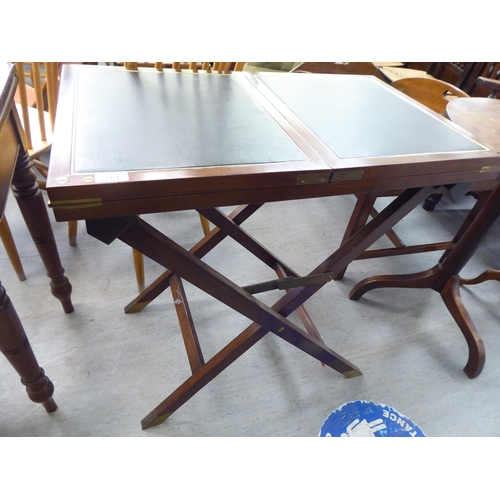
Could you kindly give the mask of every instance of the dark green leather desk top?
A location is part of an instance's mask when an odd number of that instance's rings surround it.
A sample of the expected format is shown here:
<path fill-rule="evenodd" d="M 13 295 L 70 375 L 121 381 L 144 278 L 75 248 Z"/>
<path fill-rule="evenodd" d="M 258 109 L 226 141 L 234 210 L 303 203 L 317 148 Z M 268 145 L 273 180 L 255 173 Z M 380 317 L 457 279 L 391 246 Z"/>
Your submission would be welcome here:
<path fill-rule="evenodd" d="M 195 75 L 149 72 L 96 71 L 77 71 L 76 87 L 73 168 L 74 173 L 90 173 L 101 170 L 112 171 L 127 171 L 225 165 L 256 164 L 260 163 L 305 160 L 303 156 L 293 143 L 239 83 L 233 77 L 202 74 Z"/>
<path fill-rule="evenodd" d="M 172 72 L 138 71 L 92 66 L 70 65 L 63 68 L 47 189 L 57 220 L 71 220 L 275 201 L 366 192 L 394 191 L 417 187 L 495 179 L 500 171 L 500 154 L 483 147 L 447 120 L 372 77 L 342 75 L 233 73 L 229 75 L 179 74 Z"/>
<path fill-rule="evenodd" d="M 321 75 L 289 75 L 286 79 L 270 74 L 257 77 L 263 83 L 324 143 L 341 159 L 353 158 L 378 157 L 436 153 L 485 150 L 480 145 L 450 127 L 431 114 L 422 111 L 388 87 L 375 79 L 354 76 L 348 77 L 342 76 L 325 78 Z"/>

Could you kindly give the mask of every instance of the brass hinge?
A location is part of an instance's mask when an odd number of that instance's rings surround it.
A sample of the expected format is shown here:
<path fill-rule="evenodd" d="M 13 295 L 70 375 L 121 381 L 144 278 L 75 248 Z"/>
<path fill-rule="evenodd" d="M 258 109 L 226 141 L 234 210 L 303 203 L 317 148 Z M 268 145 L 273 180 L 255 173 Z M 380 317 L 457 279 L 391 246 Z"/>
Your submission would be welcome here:
<path fill-rule="evenodd" d="M 481 173 L 500 172 L 500 166 L 485 166 L 481 168 L 480 173 Z"/>
<path fill-rule="evenodd" d="M 337 170 L 339 171 L 334 171 L 332 176 L 330 182 L 339 182 L 354 181 L 359 180 L 362 178 L 364 171 L 362 170 Z"/>
<path fill-rule="evenodd" d="M 305 185 L 324 184 L 328 183 L 331 174 L 328 172 L 321 174 L 316 173 L 306 174 L 302 174 L 297 176 L 296 185 Z"/>

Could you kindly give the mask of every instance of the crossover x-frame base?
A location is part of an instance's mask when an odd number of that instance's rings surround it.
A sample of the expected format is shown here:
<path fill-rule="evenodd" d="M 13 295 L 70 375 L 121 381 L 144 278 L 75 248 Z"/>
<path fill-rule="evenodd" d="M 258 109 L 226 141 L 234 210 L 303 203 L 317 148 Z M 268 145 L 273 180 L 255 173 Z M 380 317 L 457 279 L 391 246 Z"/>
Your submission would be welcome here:
<path fill-rule="evenodd" d="M 301 277 L 296 287 L 293 278 L 297 276 L 292 270 L 248 234 L 239 225 L 262 205 L 249 205 L 240 207 L 228 217 L 216 208 L 197 210 L 217 227 L 189 251 L 185 249 L 141 219 L 135 216 L 87 220 L 87 232 L 108 245 L 117 238 L 134 248 L 159 264 L 169 269 L 126 308 L 127 312 L 138 312 L 169 286 L 177 300 L 177 310 L 189 360 L 193 374 L 141 421 L 144 429 L 160 424 L 228 366 L 269 332 L 273 333 L 347 377 L 354 377 L 362 374 L 357 367 L 326 346 L 302 306 L 305 301 L 332 279 L 335 272 L 342 269 L 375 242 L 426 198 L 435 188 L 408 189 L 376 217 L 311 272 L 309 278 Z M 231 237 L 277 272 L 279 289 L 281 282 L 288 292 L 271 307 L 263 303 L 202 261 L 201 258 L 227 236 Z M 182 285 L 182 278 L 254 322 L 209 360 L 204 360 Z M 307 331 L 301 329 L 285 318 L 297 309 Z M 302 285 L 304 279 L 312 284 Z"/>

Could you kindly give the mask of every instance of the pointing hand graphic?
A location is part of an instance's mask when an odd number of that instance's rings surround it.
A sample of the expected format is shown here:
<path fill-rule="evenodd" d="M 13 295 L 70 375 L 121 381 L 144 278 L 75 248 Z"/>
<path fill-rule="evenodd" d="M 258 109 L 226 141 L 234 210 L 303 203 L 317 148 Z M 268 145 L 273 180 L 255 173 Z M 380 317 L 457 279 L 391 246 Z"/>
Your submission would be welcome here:
<path fill-rule="evenodd" d="M 384 424 L 382 419 L 378 419 L 368 423 L 366 419 L 361 421 L 358 419 L 356 419 L 348 425 L 346 429 L 347 433 L 342 433 L 340 437 L 377 437 L 373 434 L 376 432 L 385 429 L 386 425 Z"/>

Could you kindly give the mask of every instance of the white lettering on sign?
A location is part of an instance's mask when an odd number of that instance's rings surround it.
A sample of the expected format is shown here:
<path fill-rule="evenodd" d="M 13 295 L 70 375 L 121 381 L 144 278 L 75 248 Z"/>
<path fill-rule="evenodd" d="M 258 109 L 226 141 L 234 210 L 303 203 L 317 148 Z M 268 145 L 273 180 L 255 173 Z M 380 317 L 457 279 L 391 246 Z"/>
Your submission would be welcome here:
<path fill-rule="evenodd" d="M 105 172 L 103 173 L 97 173 L 94 175 L 96 183 L 106 183 L 121 182 L 125 182 L 129 180 L 128 172 Z"/>
<path fill-rule="evenodd" d="M 392 413 L 384 409 L 383 411 L 382 409 L 383 417 L 388 418 L 394 422 L 395 422 L 400 425 L 402 429 L 403 429 L 407 432 L 409 432 L 412 437 L 416 437 L 417 431 L 410 432 L 414 429 L 406 422 L 406 421 Z"/>

